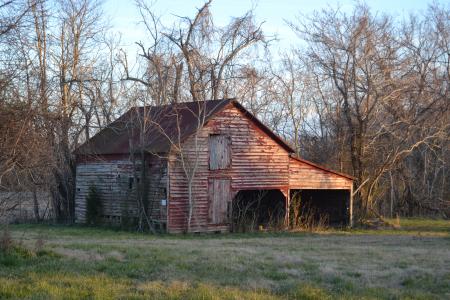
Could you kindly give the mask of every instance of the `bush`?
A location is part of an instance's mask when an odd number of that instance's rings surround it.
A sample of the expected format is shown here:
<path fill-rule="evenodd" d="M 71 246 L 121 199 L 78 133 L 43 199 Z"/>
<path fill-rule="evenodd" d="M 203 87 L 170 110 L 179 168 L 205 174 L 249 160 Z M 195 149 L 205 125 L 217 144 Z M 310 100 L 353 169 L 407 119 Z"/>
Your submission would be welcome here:
<path fill-rule="evenodd" d="M 96 187 L 94 186 L 90 186 L 89 189 L 88 195 L 86 198 L 86 223 L 92 225 L 98 225 L 101 223 L 102 207 L 101 198 L 99 193 Z"/>

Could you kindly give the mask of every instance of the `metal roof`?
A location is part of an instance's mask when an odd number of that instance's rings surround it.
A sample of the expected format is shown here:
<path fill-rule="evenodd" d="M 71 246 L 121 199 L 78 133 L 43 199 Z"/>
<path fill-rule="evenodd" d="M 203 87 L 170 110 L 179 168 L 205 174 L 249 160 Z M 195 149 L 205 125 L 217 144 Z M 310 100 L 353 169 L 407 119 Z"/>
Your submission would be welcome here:
<path fill-rule="evenodd" d="M 292 158 L 328 172 L 353 180 L 352 176 L 334 171 L 300 158 L 294 154 L 295 150 L 247 110 L 235 99 L 222 99 L 220 100 L 212 100 L 180 103 L 158 106 L 133 107 L 119 118 L 100 131 L 73 152 L 77 155 L 95 155 L 126 154 L 130 153 L 130 146 L 138 150 L 139 140 L 143 140 L 145 145 L 144 150 L 150 153 L 167 153 L 173 145 L 178 145 L 202 127 L 216 114 L 229 105 L 233 105 L 289 153 Z"/>
<path fill-rule="evenodd" d="M 227 105 L 236 100 L 230 99 L 223 99 L 221 100 L 215 100 L 181 103 L 159 106 L 134 107 L 99 132 L 79 147 L 73 152 L 77 155 L 95 155 L 118 154 L 130 153 L 130 147 L 137 147 L 140 143 L 141 138 L 144 142 L 145 150 L 152 153 L 163 153 L 168 152 L 173 144 L 177 144 L 185 139 L 201 127 L 215 114 Z"/>

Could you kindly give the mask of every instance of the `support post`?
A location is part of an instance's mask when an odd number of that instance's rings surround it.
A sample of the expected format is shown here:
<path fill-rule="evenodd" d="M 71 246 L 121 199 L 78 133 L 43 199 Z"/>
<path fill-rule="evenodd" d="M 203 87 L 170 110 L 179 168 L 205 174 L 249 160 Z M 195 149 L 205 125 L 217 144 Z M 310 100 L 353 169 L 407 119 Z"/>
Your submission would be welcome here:
<path fill-rule="evenodd" d="M 349 208 L 349 225 L 351 229 L 353 226 L 353 181 L 351 187 L 350 191 Z"/>
<path fill-rule="evenodd" d="M 288 187 L 287 192 L 285 195 L 286 199 L 285 204 L 285 225 L 286 229 L 289 229 L 289 217 L 290 199 L 290 190 Z"/>

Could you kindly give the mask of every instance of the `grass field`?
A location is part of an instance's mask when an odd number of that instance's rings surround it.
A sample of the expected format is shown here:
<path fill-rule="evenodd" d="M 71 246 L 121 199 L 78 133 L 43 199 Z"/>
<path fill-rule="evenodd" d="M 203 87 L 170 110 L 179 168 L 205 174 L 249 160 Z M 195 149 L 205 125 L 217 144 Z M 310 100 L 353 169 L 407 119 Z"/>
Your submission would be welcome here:
<path fill-rule="evenodd" d="M 328 231 L 317 233 L 271 233 L 204 235 L 162 235 L 156 236 L 97 228 L 33 225 L 16 225 L 9 228 L 14 240 L 23 244 L 9 254 L 0 254 L 0 298 L 25 298 L 30 299 L 69 298 L 183 299 L 362 299 L 450 299 L 450 221 L 409 219 L 401 221 L 399 229 L 374 230 Z"/>

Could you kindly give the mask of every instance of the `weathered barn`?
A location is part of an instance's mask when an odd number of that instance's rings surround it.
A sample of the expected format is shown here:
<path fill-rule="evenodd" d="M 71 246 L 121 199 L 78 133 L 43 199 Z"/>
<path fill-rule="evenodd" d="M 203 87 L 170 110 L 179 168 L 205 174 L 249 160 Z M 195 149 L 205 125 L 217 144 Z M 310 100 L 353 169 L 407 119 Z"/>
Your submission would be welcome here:
<path fill-rule="evenodd" d="M 90 186 L 96 186 L 102 196 L 102 216 L 105 221 L 117 222 L 137 215 L 139 207 L 143 207 L 149 219 L 168 232 L 190 232 L 228 231 L 232 228 L 235 217 L 234 212 L 240 205 L 237 201 L 259 197 L 258 209 L 262 212 L 254 222 L 263 224 L 276 216 L 288 221 L 290 199 L 294 192 L 302 193 L 302 201 L 328 215 L 330 222 L 351 225 L 352 205 L 352 177 L 327 169 L 295 156 L 293 149 L 234 99 L 184 103 L 155 107 L 141 107 L 132 109 L 93 137 L 75 151 L 77 159 L 75 212 L 77 222 L 85 222 L 87 193 Z"/>

